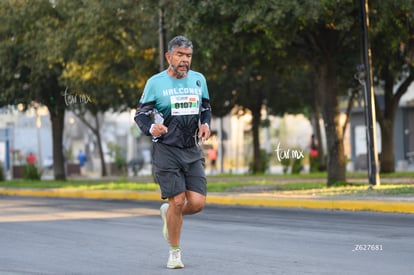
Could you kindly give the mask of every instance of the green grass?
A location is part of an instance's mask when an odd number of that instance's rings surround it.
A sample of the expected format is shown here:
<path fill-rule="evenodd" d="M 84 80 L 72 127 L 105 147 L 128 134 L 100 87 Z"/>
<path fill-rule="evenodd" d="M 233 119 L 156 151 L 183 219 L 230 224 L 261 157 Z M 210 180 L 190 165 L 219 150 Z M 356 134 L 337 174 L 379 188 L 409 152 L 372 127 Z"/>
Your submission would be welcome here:
<path fill-rule="evenodd" d="M 208 177 L 208 192 L 261 192 L 263 191 L 288 194 L 293 193 L 297 194 L 344 195 L 350 194 L 359 195 L 397 195 L 414 194 L 414 184 L 398 183 L 398 178 L 414 178 L 414 173 L 401 172 L 384 175 L 381 175 L 381 185 L 372 190 L 368 190 L 368 183 L 361 183 L 361 179 L 367 179 L 367 173 L 351 173 L 347 174 L 347 182 L 338 183 L 330 187 L 326 187 L 326 173 L 321 173 L 297 175 L 260 175 L 256 176 L 246 175 L 220 175 Z M 145 191 L 159 191 L 159 186 L 149 177 L 141 182 L 133 182 L 127 179 L 119 179 L 118 181 L 98 180 L 39 181 L 23 180 L 16 180 L 0 181 L 0 187 L 15 188 L 74 188 L 86 190 L 122 190 Z M 392 183 L 390 179 L 394 179 Z"/>
<path fill-rule="evenodd" d="M 254 186 L 266 188 L 267 187 L 273 187 L 270 189 L 279 191 L 292 190 L 303 190 L 308 189 L 321 188 L 326 187 L 326 184 L 321 182 L 313 183 L 303 183 L 299 182 L 293 183 L 275 183 L 275 180 L 270 181 L 262 180 L 257 181 L 249 181 L 237 182 L 227 181 L 209 182 L 207 186 L 209 192 L 217 192 L 236 191 L 243 187 L 252 187 Z"/>
<path fill-rule="evenodd" d="M 72 180 L 62 181 L 40 181 L 18 180 L 12 180 L 0 182 L 0 187 L 15 188 L 65 188 L 74 189 L 72 188 L 87 190 L 126 190 L 149 191 L 154 191 L 159 189 L 159 186 L 155 183 L 142 183 L 122 181 L 120 182 L 107 181 L 109 182 L 95 180 L 91 181 L 77 181 Z"/>

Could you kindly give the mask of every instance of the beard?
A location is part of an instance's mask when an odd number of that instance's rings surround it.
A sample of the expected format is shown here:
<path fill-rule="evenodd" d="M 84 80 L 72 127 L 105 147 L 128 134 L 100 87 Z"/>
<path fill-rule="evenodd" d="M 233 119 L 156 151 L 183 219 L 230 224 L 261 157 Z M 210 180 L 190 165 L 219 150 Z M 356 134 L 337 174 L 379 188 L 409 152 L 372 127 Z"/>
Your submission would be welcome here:
<path fill-rule="evenodd" d="M 178 66 L 173 66 L 175 65 L 170 64 L 170 68 L 172 69 L 174 74 L 179 78 L 185 77 L 188 73 L 189 69 L 189 65 L 184 63 L 180 63 Z M 179 71 L 180 66 L 181 67 L 185 67 L 187 69 L 184 71 Z"/>

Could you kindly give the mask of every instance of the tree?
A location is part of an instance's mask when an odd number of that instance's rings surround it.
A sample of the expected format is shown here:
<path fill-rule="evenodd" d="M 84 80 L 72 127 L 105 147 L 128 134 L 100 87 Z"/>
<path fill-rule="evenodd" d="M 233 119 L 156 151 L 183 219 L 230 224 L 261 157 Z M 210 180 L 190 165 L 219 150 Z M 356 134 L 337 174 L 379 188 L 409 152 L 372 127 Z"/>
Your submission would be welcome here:
<path fill-rule="evenodd" d="M 89 1 L 84 3 L 75 9 L 73 7 L 67 11 L 70 18 L 67 32 L 72 36 L 71 40 L 81 42 L 82 46 L 74 50 L 73 59 L 65 64 L 62 76 L 63 81 L 67 86 L 71 97 L 86 97 L 89 102 L 72 104 L 69 107 L 77 116 L 95 135 L 101 162 L 101 175 L 106 176 L 107 174 L 100 132 L 102 127 L 100 118 L 106 112 L 124 111 L 136 107 L 140 94 L 148 77 L 156 71 L 156 39 L 151 38 L 150 33 L 144 26 L 151 26 L 156 31 L 156 18 L 145 12 L 145 5 L 128 0 L 113 2 Z M 87 114 L 91 114 L 92 118 L 88 120 Z"/>
<path fill-rule="evenodd" d="M 55 179 L 66 179 L 63 161 L 63 140 L 64 115 L 66 109 L 76 110 L 77 114 L 96 135 L 99 147 L 101 146 L 98 115 L 108 111 L 122 111 L 136 106 L 140 95 L 138 90 L 143 88 L 147 76 L 153 72 L 156 65 L 154 61 L 155 43 L 146 27 L 150 27 L 156 30 L 154 18 L 143 9 L 147 1 L 124 0 L 115 2 L 105 1 L 27 1 L 2 1 L 0 11 L 6 20 L 4 26 L 0 31 L 2 43 L 0 49 L 1 60 L 7 60 L 1 71 L 1 86 L 4 90 L 0 102 L 4 104 L 29 103 L 34 100 L 48 107 L 52 122 L 53 148 Z M 68 104 L 68 97 L 84 99 L 83 104 Z M 87 111 L 95 117 L 95 123 L 89 123 L 84 116 Z M 103 175 L 106 175 L 102 148 L 100 148 Z"/>
<path fill-rule="evenodd" d="M 287 33 L 286 45 L 287 53 L 295 60 L 300 57 L 303 68 L 307 68 L 313 77 L 316 88 L 314 110 L 318 112 L 319 106 L 324 121 L 327 140 L 328 161 L 327 166 L 328 173 L 327 184 L 330 185 L 338 181 L 345 181 L 345 164 L 343 139 L 344 135 L 344 128 L 340 121 L 340 114 L 338 100 L 340 94 L 347 90 L 348 81 L 351 77 L 358 51 L 358 45 L 356 31 L 357 7 L 353 1 L 310 1 L 306 2 L 296 1 L 290 3 L 290 5 L 276 1 L 256 3 L 266 10 L 274 11 L 266 16 L 260 16 L 267 31 L 266 34 L 276 38 L 282 30 Z M 285 19 L 280 13 L 289 14 Z"/>
<path fill-rule="evenodd" d="M 342 1 L 340 2 L 328 1 L 315 2 L 311 3 L 313 5 L 304 7 L 312 10 L 313 17 L 298 17 L 303 19 L 303 30 L 299 31 L 295 44 L 304 59 L 312 69 L 315 76 L 316 92 L 316 96 L 319 100 L 315 105 L 320 106 L 327 136 L 327 167 L 328 175 L 327 182 L 328 186 L 338 182 L 342 182 L 346 180 L 345 170 L 344 139 L 344 132 L 345 128 L 340 119 L 340 114 L 338 100 L 339 95 L 348 90 L 351 77 L 356 64 L 359 51 L 358 20 L 358 12 L 357 5 L 352 1 Z"/>
<path fill-rule="evenodd" d="M 383 99 L 384 104 L 382 104 L 377 92 L 375 103 L 376 105 L 376 116 L 381 129 L 381 141 L 382 147 L 380 160 L 381 168 L 381 173 L 395 172 L 394 138 L 394 121 L 400 99 L 407 91 L 409 86 L 414 80 L 414 5 L 413 1 L 407 0 L 400 0 L 398 1 L 372 1 L 370 8 L 371 11 L 370 16 L 371 22 L 370 27 L 372 41 L 371 43 L 374 72 L 377 87 L 383 90 L 384 94 Z"/>
<path fill-rule="evenodd" d="M 343 138 L 344 134 L 340 119 L 338 95 L 347 90 L 347 79 L 351 79 L 356 62 L 358 42 L 356 32 L 357 7 L 353 1 L 315 1 L 303 3 L 299 1 L 282 1 L 275 0 L 271 1 L 239 2 L 226 4 L 221 4 L 221 13 L 236 11 L 239 15 L 231 26 L 233 34 L 237 36 L 237 43 L 235 49 L 238 53 L 242 53 L 241 66 L 235 61 L 228 66 L 239 68 L 240 78 L 244 80 L 239 97 L 244 99 L 241 105 L 252 110 L 253 115 L 259 111 L 258 107 L 264 98 L 271 98 L 273 94 L 278 94 L 284 90 L 275 85 L 275 79 L 282 79 L 283 72 L 288 71 L 283 64 L 288 60 L 292 63 L 296 61 L 304 68 L 308 68 L 315 77 L 316 97 L 319 101 L 327 135 L 328 147 L 328 186 L 338 181 L 345 181 L 345 164 Z M 261 121 L 254 116 L 252 125 L 254 130 Z M 237 55 L 232 51 L 231 56 Z M 254 149 L 258 144 L 254 142 Z M 255 162 L 259 161 L 255 155 Z M 280 101 L 285 102 L 279 97 Z"/>
<path fill-rule="evenodd" d="M 208 79 L 210 87 L 218 88 L 212 92 L 212 105 L 215 110 L 226 110 L 217 114 L 221 116 L 227 114 L 229 110 L 235 106 L 243 110 L 250 110 L 253 118 L 252 125 L 253 147 L 253 173 L 263 173 L 265 169 L 263 165 L 259 140 L 259 130 L 262 122 L 261 111 L 266 100 L 271 108 L 279 88 L 278 83 L 278 74 L 284 63 L 281 58 L 283 52 L 281 48 L 283 37 L 278 38 L 267 36 L 264 30 L 258 27 L 259 23 L 245 22 L 246 13 L 252 10 L 260 12 L 261 6 L 251 5 L 250 1 L 200 1 L 175 1 L 176 6 L 172 8 L 172 14 L 166 16 L 168 25 L 173 32 L 177 30 L 190 36 L 196 45 L 195 56 L 196 62 L 194 67 L 201 65 Z M 278 101 L 282 101 L 279 96 Z M 192 15 L 189 19 L 188 14 Z M 198 56 L 197 51 L 201 52 Z"/>
<path fill-rule="evenodd" d="M 62 149 L 64 115 L 66 106 L 61 93 L 64 89 L 59 80 L 62 70 L 62 61 L 68 56 L 60 55 L 61 60 L 56 60 L 50 54 L 57 50 L 54 43 L 54 38 L 65 23 L 64 19 L 49 1 L 31 1 L 1 1 L 0 6 L 0 12 L 3 19 L 0 37 L 1 41 L 0 48 L 0 59 L 4 61 L 0 72 L 2 97 L 0 101 L 3 104 L 13 104 L 22 103 L 27 107 L 33 101 L 45 105 L 49 110 L 52 127 L 54 170 L 55 179 L 62 180 L 66 178 L 63 162 L 63 147 Z"/>

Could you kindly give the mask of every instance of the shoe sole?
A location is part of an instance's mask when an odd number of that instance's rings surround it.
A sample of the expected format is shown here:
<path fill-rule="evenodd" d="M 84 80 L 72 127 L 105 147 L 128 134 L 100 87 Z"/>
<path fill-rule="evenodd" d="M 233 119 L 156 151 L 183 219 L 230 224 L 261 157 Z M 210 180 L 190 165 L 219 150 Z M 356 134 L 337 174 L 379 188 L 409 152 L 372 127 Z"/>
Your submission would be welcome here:
<path fill-rule="evenodd" d="M 167 268 L 172 269 L 179 269 L 184 268 L 184 265 L 180 265 L 170 266 L 167 265 Z"/>
<path fill-rule="evenodd" d="M 167 226 L 166 215 L 166 211 L 163 211 L 163 206 L 162 204 L 160 211 L 161 212 L 161 216 L 163 223 L 163 227 L 162 231 L 164 239 L 168 242 L 169 242 L 168 230 Z"/>

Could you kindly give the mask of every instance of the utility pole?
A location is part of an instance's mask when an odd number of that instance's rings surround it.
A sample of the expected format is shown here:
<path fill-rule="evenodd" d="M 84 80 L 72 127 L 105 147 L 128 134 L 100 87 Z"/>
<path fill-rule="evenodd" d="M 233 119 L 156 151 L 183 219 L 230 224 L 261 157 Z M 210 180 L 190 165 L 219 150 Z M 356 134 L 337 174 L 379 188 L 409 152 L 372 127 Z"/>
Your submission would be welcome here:
<path fill-rule="evenodd" d="M 370 189 L 374 186 L 379 186 L 380 182 L 378 168 L 378 158 L 376 136 L 376 125 L 375 102 L 375 96 L 373 87 L 372 70 L 372 65 L 371 50 L 369 42 L 369 35 L 368 31 L 369 23 L 368 13 L 369 15 L 368 0 L 359 0 L 360 4 L 362 29 L 362 52 L 363 66 L 365 81 L 361 82 L 364 88 L 365 110 L 365 114 L 367 145 L 368 175 Z"/>
<path fill-rule="evenodd" d="M 159 6 L 159 60 L 160 66 L 159 68 L 160 72 L 164 70 L 165 62 L 164 63 L 165 45 L 165 35 L 164 16 L 164 7 L 163 1 L 159 1 L 161 2 Z"/>

